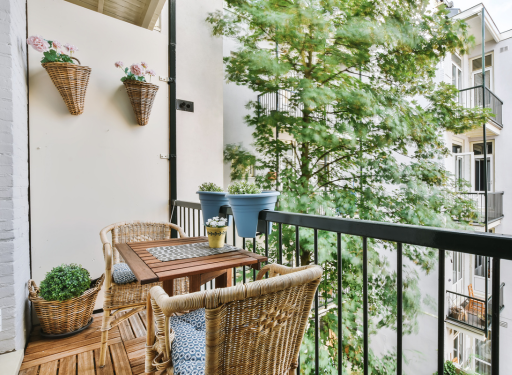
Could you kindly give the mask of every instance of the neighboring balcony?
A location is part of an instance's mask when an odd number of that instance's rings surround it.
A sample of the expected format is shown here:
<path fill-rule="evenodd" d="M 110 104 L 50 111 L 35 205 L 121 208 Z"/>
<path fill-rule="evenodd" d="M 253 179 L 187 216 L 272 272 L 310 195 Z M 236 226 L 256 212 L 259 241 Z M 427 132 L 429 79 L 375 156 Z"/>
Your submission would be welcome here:
<path fill-rule="evenodd" d="M 486 129 L 487 135 L 492 136 L 499 135 L 503 126 L 503 118 L 502 114 L 503 106 L 503 101 L 498 98 L 490 89 L 485 88 L 485 99 L 484 96 L 484 91 L 482 85 L 459 90 L 459 103 L 466 108 L 474 108 L 483 107 L 484 103 L 486 108 L 490 108 L 493 115 L 494 115 L 488 123 Z M 481 128 L 477 128 L 464 133 L 471 137 L 477 137 L 482 136 L 482 132 Z"/>
<path fill-rule="evenodd" d="M 504 192 L 488 192 L 488 200 L 487 204 L 488 210 L 488 222 L 491 223 L 499 220 L 504 217 L 503 208 L 503 198 Z M 480 225 L 485 225 L 485 194 L 482 192 L 461 192 L 460 194 L 466 195 L 472 199 L 475 203 L 477 210 L 477 217 L 474 221 L 475 224 Z"/>
<path fill-rule="evenodd" d="M 487 309 L 484 299 L 474 297 L 450 291 L 446 291 L 447 303 L 447 314 L 446 319 L 484 332 L 486 331 L 486 324 L 488 330 L 491 326 L 492 320 L 492 296 L 488 297 Z M 500 313 L 505 308 L 504 303 L 503 294 L 505 283 L 501 283 L 499 291 L 499 301 Z"/>

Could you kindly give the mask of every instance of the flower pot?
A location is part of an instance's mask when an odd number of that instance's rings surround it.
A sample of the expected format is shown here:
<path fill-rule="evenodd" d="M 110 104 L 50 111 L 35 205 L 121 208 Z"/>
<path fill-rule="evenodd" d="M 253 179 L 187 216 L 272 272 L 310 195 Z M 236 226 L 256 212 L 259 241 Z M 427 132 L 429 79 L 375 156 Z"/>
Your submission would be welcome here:
<path fill-rule="evenodd" d="M 100 278 L 96 279 L 91 282 L 91 287 L 80 296 L 71 299 L 66 301 L 48 301 L 39 296 L 39 289 L 33 280 L 29 280 L 29 299 L 33 304 L 37 316 L 41 325 L 41 333 L 44 337 L 53 338 L 60 338 L 70 336 L 84 330 L 91 322 L 93 310 L 98 293 L 102 286 L 104 279 L 104 274 Z"/>
<path fill-rule="evenodd" d="M 209 244 L 210 248 L 220 248 L 224 247 L 225 241 L 225 237 L 227 233 L 227 228 L 229 227 L 215 228 L 211 227 L 207 227 L 207 232 Z"/>
<path fill-rule="evenodd" d="M 204 225 L 206 225 L 206 221 L 211 218 L 219 216 L 220 207 L 224 205 L 229 205 L 229 202 L 226 196 L 228 194 L 224 192 L 212 192 L 198 191 L 197 193 L 199 196 L 203 217 Z M 228 214 L 228 226 L 232 225 L 232 216 Z"/>
<path fill-rule="evenodd" d="M 269 191 L 258 194 L 228 194 L 227 197 L 231 206 L 235 220 L 237 233 L 240 237 L 253 238 L 256 236 L 258 225 L 258 220 L 259 212 L 263 210 L 274 210 L 277 198 L 281 193 L 274 191 Z"/>
<path fill-rule="evenodd" d="M 67 107 L 71 115 L 79 115 L 83 113 L 85 97 L 91 71 L 90 67 L 78 65 L 70 63 L 54 62 L 42 64 L 42 65 L 49 75 L 56 88 L 57 88 Z M 79 64 L 81 63 L 77 60 Z"/>
<path fill-rule="evenodd" d="M 143 82 L 132 80 L 127 80 L 123 82 L 130 100 L 138 124 L 141 126 L 147 125 L 156 94 L 159 88 L 158 86 L 151 83 Z"/>

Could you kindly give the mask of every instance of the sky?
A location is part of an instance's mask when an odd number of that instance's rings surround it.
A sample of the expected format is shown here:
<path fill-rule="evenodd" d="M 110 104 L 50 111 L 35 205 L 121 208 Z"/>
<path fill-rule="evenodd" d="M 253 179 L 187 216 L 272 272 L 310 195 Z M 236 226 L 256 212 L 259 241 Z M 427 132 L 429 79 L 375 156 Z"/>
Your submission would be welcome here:
<path fill-rule="evenodd" d="M 503 32 L 512 29 L 512 0 L 454 0 L 454 8 L 460 8 L 462 11 L 472 7 L 473 6 L 478 4 L 483 3 L 497 26 L 500 32 Z"/>

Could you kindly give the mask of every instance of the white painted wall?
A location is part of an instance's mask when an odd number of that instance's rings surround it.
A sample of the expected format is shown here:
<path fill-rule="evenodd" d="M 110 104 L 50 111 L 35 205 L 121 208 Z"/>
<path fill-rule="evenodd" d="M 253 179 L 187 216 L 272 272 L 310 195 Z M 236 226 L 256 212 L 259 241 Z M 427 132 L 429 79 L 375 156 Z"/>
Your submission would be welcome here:
<path fill-rule="evenodd" d="M 28 319 L 27 282 L 30 276 L 29 231 L 28 172 L 27 74 L 26 43 L 26 17 L 24 0 L 1 0 L 0 5 L 0 208 L 0 305 L 1 312 L 0 353 L 24 349 L 26 336 L 30 328 Z"/>
<path fill-rule="evenodd" d="M 145 60 L 160 76 L 168 76 L 168 36 L 167 5 L 162 14 L 162 32 L 150 31 L 60 0 L 29 0 L 29 33 L 76 44 L 80 50 L 77 54 L 82 63 L 92 68 L 84 115 L 71 116 L 47 74 L 39 63 L 41 55 L 34 50 L 30 50 L 30 113 L 32 232 L 32 260 L 34 278 L 38 284 L 51 268 L 62 263 L 81 263 L 96 278 L 105 269 L 98 232 L 106 225 L 123 220 L 169 220 L 169 162 L 159 157 L 161 153 L 167 154 L 169 149 L 169 108 L 167 83 L 152 79 L 160 88 L 154 104 L 149 124 L 143 127 L 137 125 L 124 87 L 119 80 L 122 75 L 112 64 L 119 59 L 128 64 Z M 220 0 L 205 2 L 196 1 L 178 2 L 178 33 L 177 86 L 178 98 L 195 101 L 196 113 L 178 112 L 177 140 L 178 146 L 178 198 L 185 199 L 195 198 L 195 187 L 205 178 L 222 182 L 222 40 L 212 38 L 204 21 L 207 12 L 221 7 Z M 58 13 L 59 22 L 49 22 Z M 95 307 L 101 307 L 101 295 Z"/>

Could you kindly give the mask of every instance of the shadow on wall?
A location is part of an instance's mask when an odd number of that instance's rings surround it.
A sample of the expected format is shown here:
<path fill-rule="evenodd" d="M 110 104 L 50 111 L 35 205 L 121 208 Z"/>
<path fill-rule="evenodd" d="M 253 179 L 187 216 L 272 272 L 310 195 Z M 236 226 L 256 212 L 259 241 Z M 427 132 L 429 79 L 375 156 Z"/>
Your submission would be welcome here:
<path fill-rule="evenodd" d="M 51 109 L 56 115 L 69 117 L 71 116 L 67 107 L 59 92 L 52 81 L 46 70 L 41 67 L 41 69 L 37 69 L 37 73 L 30 75 L 31 85 L 31 89 L 35 91 L 40 90 L 43 92 L 35 92 L 34 96 L 44 103 L 44 106 Z M 32 89 L 34 86 L 36 90 Z"/>
<path fill-rule="evenodd" d="M 112 107 L 116 109 L 124 119 L 126 123 L 132 126 L 139 127 L 138 123 L 132 108 L 129 97 L 123 84 L 121 82 L 119 86 L 115 91 L 110 97 L 111 101 Z"/>

